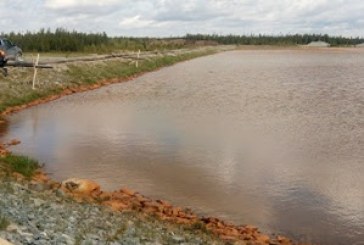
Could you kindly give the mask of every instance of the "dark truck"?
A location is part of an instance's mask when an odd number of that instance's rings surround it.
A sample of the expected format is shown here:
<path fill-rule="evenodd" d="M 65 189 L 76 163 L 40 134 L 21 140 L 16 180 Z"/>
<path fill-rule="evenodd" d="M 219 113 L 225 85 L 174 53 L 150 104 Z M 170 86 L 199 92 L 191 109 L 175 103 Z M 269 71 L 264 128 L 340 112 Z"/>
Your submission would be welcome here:
<path fill-rule="evenodd" d="M 4 51 L 0 49 L 0 67 L 2 70 L 4 76 L 7 76 L 7 68 L 6 70 L 5 66 L 7 62 L 6 58 L 5 57 L 5 53 Z"/>
<path fill-rule="evenodd" d="M 1 37 L 0 38 L 0 50 L 2 50 L 5 54 L 5 60 L 22 61 L 22 50 L 18 46 L 14 44 L 9 40 L 5 38 Z"/>

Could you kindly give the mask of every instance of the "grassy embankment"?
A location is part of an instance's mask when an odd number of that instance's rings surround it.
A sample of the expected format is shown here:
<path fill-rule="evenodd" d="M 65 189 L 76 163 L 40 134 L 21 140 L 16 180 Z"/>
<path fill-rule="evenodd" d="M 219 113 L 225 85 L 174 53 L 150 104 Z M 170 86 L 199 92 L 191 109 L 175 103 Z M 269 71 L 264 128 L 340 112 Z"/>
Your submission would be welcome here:
<path fill-rule="evenodd" d="M 76 62 L 69 64 L 63 64 L 55 65 L 54 69 L 38 69 L 38 81 L 40 82 L 36 90 L 32 90 L 31 82 L 33 77 L 33 70 L 30 68 L 9 68 L 9 76 L 5 77 L 0 73 L 0 114 L 6 110 L 7 108 L 26 104 L 37 99 L 44 98 L 54 95 L 60 94 L 65 90 L 70 88 L 75 89 L 82 86 L 91 86 L 106 80 L 115 79 L 126 80 L 137 75 L 179 62 L 214 53 L 218 50 L 214 49 L 206 49 L 202 50 L 198 50 L 177 54 L 157 55 L 145 59 L 139 60 L 139 66 L 137 67 L 129 60 L 120 58 L 105 61 L 85 62 Z"/>

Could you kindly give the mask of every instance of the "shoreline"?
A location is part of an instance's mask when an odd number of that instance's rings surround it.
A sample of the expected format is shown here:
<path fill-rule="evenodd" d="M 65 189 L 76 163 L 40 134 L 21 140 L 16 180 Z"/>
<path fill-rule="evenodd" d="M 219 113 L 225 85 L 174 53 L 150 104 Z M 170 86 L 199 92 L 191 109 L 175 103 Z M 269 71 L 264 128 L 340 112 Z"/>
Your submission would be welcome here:
<path fill-rule="evenodd" d="M 33 185 L 37 183 L 44 185 L 55 191 L 61 192 L 77 201 L 91 203 L 111 207 L 114 211 L 123 212 L 128 210 L 132 210 L 147 214 L 163 221 L 167 221 L 173 223 L 193 226 L 197 229 L 206 229 L 226 242 L 251 242 L 254 244 L 293 244 L 291 240 L 282 236 L 277 236 L 273 238 L 261 233 L 256 226 L 248 225 L 235 225 L 213 217 L 200 217 L 190 210 L 174 206 L 163 200 L 153 200 L 135 191 L 124 188 L 116 191 L 108 192 L 102 191 L 99 185 L 91 180 L 77 179 L 66 180 L 61 183 L 53 181 L 42 171 L 38 171 L 37 175 L 28 183 Z M 119 83 L 129 81 L 143 75 L 148 72 L 156 71 L 166 66 L 185 61 L 194 58 L 219 52 L 217 51 L 211 53 L 203 54 L 172 62 L 172 64 L 162 65 L 151 70 L 139 71 L 132 75 L 119 78 L 106 79 L 90 84 L 82 84 L 78 86 L 68 87 L 53 94 L 32 100 L 23 104 L 8 107 L 0 113 L 2 117 L 12 114 L 30 107 L 49 102 L 71 94 L 84 92 L 95 89 L 115 83 Z M 6 154 L 10 154 L 7 149 L 10 144 L 3 148 L 0 143 L 0 153 Z M 15 174 L 17 181 L 25 181 L 22 176 Z M 0 124 L 6 121 L 0 118 Z"/>
<path fill-rule="evenodd" d="M 111 78 L 106 78 L 90 82 L 85 82 L 79 81 L 82 83 L 71 86 L 68 86 L 57 91 L 52 91 L 44 96 L 42 95 L 38 98 L 31 99 L 28 101 L 14 105 L 6 106 L 0 112 L 0 123 L 6 121 L 3 117 L 28 108 L 34 106 L 52 101 L 68 95 L 85 92 L 97 89 L 101 87 L 117 83 L 127 82 L 131 80 L 135 79 L 147 73 L 157 71 L 165 67 L 173 65 L 178 63 L 187 61 L 195 58 L 202 57 L 215 54 L 221 52 L 232 50 L 228 48 L 228 49 L 210 48 L 209 47 L 205 49 L 188 50 L 190 52 L 179 54 L 171 57 L 176 59 L 169 61 L 167 60 L 165 64 L 163 63 L 163 58 L 167 58 L 171 56 L 165 55 L 158 58 L 157 56 L 155 62 L 158 63 L 161 58 L 161 63 L 154 66 L 156 67 L 142 67 L 143 63 L 142 63 L 140 68 L 130 71 L 131 75 L 127 74 L 123 76 Z M 83 61 L 86 63 L 91 61 Z"/>
<path fill-rule="evenodd" d="M 176 206 L 167 201 L 159 199 L 155 200 L 145 196 L 138 192 L 125 187 L 114 191 L 105 191 L 101 190 L 100 185 L 92 180 L 84 179 L 72 178 L 59 182 L 52 180 L 40 167 L 31 178 L 27 178 L 21 174 L 14 172 L 11 173 L 10 179 L 15 182 L 41 192 L 50 192 L 64 198 L 70 198 L 80 205 L 87 204 L 111 208 L 112 212 L 136 212 L 161 221 L 177 225 L 187 226 L 197 230 L 207 231 L 224 242 L 229 243 L 264 245 L 270 244 L 279 245 L 288 245 L 295 244 L 288 238 L 280 235 L 270 236 L 261 232 L 258 227 L 251 225 L 236 225 L 215 217 L 208 217 L 200 216 L 189 209 Z M 20 144 L 20 141 L 14 140 L 0 147 L 0 151 L 5 148 L 7 156 L 12 153 L 7 149 L 13 145 Z"/>

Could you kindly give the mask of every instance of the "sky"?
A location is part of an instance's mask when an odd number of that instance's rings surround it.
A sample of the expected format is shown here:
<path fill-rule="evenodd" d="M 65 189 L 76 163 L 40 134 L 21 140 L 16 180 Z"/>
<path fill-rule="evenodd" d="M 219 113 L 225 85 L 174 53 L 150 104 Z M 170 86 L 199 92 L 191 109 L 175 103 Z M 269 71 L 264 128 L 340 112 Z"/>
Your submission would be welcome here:
<path fill-rule="evenodd" d="M 270 34 L 277 35 L 282 34 L 309 33 L 364 37 L 364 0 L 358 0 L 182 0 L 47 0 L 0 0 L 0 32 L 15 32 L 36 31 L 42 28 L 49 28 L 53 30 L 58 27 L 85 32 L 105 32 L 110 36 L 146 36 L 161 37 L 180 36 L 188 33 L 219 34 Z"/>

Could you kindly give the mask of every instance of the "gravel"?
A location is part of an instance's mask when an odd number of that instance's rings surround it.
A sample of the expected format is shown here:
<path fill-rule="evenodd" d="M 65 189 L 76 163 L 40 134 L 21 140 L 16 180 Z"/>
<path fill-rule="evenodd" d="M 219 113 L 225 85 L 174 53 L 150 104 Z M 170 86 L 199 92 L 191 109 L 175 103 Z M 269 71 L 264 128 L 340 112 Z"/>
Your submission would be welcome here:
<path fill-rule="evenodd" d="M 214 236 L 204 231 L 192 229 L 191 227 L 164 222 L 144 214 L 132 211 L 124 212 L 115 212 L 106 207 L 95 204 L 79 203 L 69 198 L 59 191 L 49 190 L 46 186 L 22 184 L 9 180 L 2 180 L 0 184 L 0 216 L 9 221 L 9 225 L 0 232 L 0 237 L 14 244 L 43 245 L 53 244 L 57 245 L 68 244 L 94 245 L 107 244 L 156 244 L 224 244 Z"/>

